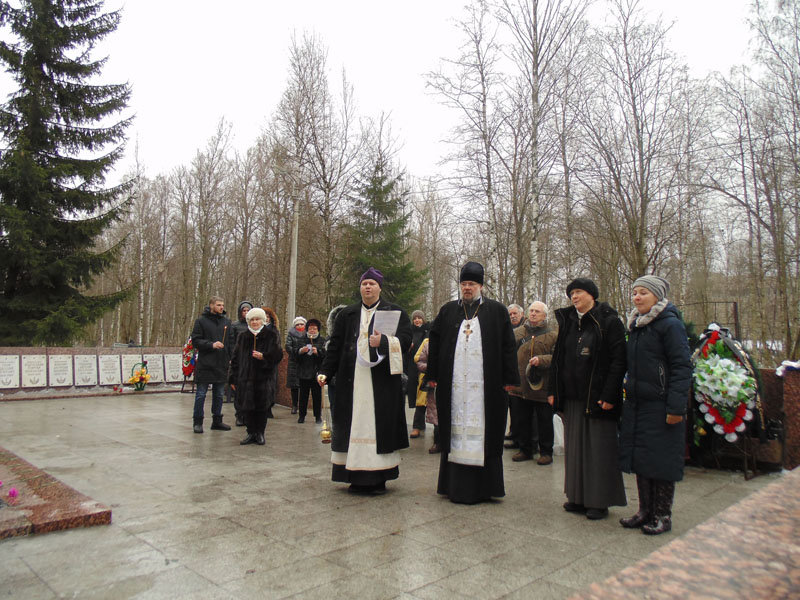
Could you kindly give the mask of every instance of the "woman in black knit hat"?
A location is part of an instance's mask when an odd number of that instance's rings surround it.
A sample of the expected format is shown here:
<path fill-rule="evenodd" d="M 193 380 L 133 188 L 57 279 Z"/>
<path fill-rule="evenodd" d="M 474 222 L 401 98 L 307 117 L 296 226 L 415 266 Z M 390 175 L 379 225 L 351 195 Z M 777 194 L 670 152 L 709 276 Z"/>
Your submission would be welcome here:
<path fill-rule="evenodd" d="M 608 506 L 626 506 L 626 498 L 619 463 L 617 428 L 622 406 L 622 384 L 626 369 L 625 330 L 617 312 L 605 302 L 598 303 L 599 289 L 590 278 L 577 278 L 566 287 L 573 307 L 555 310 L 555 317 L 559 327 L 558 337 L 553 352 L 549 381 L 549 401 L 556 411 L 563 414 L 565 433 L 565 493 L 568 500 L 563 506 L 566 511 L 582 514 L 592 520 L 605 518 L 608 514 Z"/>

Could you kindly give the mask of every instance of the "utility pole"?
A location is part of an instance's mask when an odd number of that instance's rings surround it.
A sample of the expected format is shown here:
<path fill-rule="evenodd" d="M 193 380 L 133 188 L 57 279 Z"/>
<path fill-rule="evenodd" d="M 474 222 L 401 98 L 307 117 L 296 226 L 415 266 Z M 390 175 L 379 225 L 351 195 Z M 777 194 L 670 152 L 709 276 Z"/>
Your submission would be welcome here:
<path fill-rule="evenodd" d="M 292 236 L 290 259 L 289 288 L 288 293 L 286 313 L 286 319 L 287 333 L 291 329 L 293 320 L 295 316 L 296 304 L 296 286 L 299 222 L 299 201 L 295 195 L 293 209 Z"/>

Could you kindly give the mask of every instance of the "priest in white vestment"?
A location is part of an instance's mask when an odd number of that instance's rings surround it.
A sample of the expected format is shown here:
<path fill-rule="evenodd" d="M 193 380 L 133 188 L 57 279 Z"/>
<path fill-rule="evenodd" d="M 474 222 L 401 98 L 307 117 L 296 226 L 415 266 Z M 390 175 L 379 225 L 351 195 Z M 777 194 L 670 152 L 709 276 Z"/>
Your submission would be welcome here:
<path fill-rule="evenodd" d="M 332 416 L 333 428 L 331 461 L 333 481 L 350 483 L 350 491 L 371 494 L 385 493 L 385 482 L 399 477 L 399 450 L 409 446 L 405 414 L 404 391 L 402 382 L 403 358 L 411 343 L 412 330 L 408 316 L 402 308 L 380 298 L 383 276 L 379 270 L 371 267 L 361 276 L 360 287 L 361 302 L 346 307 L 339 312 L 329 339 L 327 353 L 318 377 L 319 385 L 324 385 L 335 376 L 336 401 Z"/>
<path fill-rule="evenodd" d="M 505 496 L 502 461 L 507 411 L 507 391 L 519 383 L 515 338 L 507 310 L 504 305 L 483 295 L 484 269 L 478 262 L 468 262 L 460 272 L 460 299 L 444 304 L 432 325 L 429 340 L 428 366 L 425 378 L 435 390 L 440 432 L 441 460 L 437 491 L 454 502 L 470 504 Z"/>

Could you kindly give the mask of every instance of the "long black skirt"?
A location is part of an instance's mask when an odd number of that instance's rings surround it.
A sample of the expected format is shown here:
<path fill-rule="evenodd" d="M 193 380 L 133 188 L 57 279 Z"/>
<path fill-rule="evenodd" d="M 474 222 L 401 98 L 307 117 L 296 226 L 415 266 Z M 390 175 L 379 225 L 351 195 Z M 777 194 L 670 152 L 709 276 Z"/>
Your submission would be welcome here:
<path fill-rule="evenodd" d="M 448 457 L 449 453 L 442 452 L 441 457 L 437 493 L 447 496 L 454 503 L 473 504 L 505 496 L 504 486 L 502 457 L 486 459 L 483 467 L 458 464 L 449 462 Z"/>
<path fill-rule="evenodd" d="M 613 420 L 586 418 L 583 401 L 568 399 L 564 416 L 565 456 L 565 481 L 564 490 L 568 501 L 594 508 L 606 508 L 612 506 L 623 506 L 627 504 L 622 474 L 619 468 L 619 453 L 617 423 Z"/>

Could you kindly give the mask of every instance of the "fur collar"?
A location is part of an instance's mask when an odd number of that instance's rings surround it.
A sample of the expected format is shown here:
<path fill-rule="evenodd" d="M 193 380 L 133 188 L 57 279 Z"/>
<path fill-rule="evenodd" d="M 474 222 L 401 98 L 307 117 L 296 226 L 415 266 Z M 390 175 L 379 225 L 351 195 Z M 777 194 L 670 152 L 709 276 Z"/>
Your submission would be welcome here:
<path fill-rule="evenodd" d="M 648 313 L 641 315 L 636 308 L 632 309 L 628 317 L 628 327 L 631 331 L 636 327 L 643 327 L 657 318 L 667 306 L 668 302 L 667 298 L 663 298 L 652 307 Z"/>

